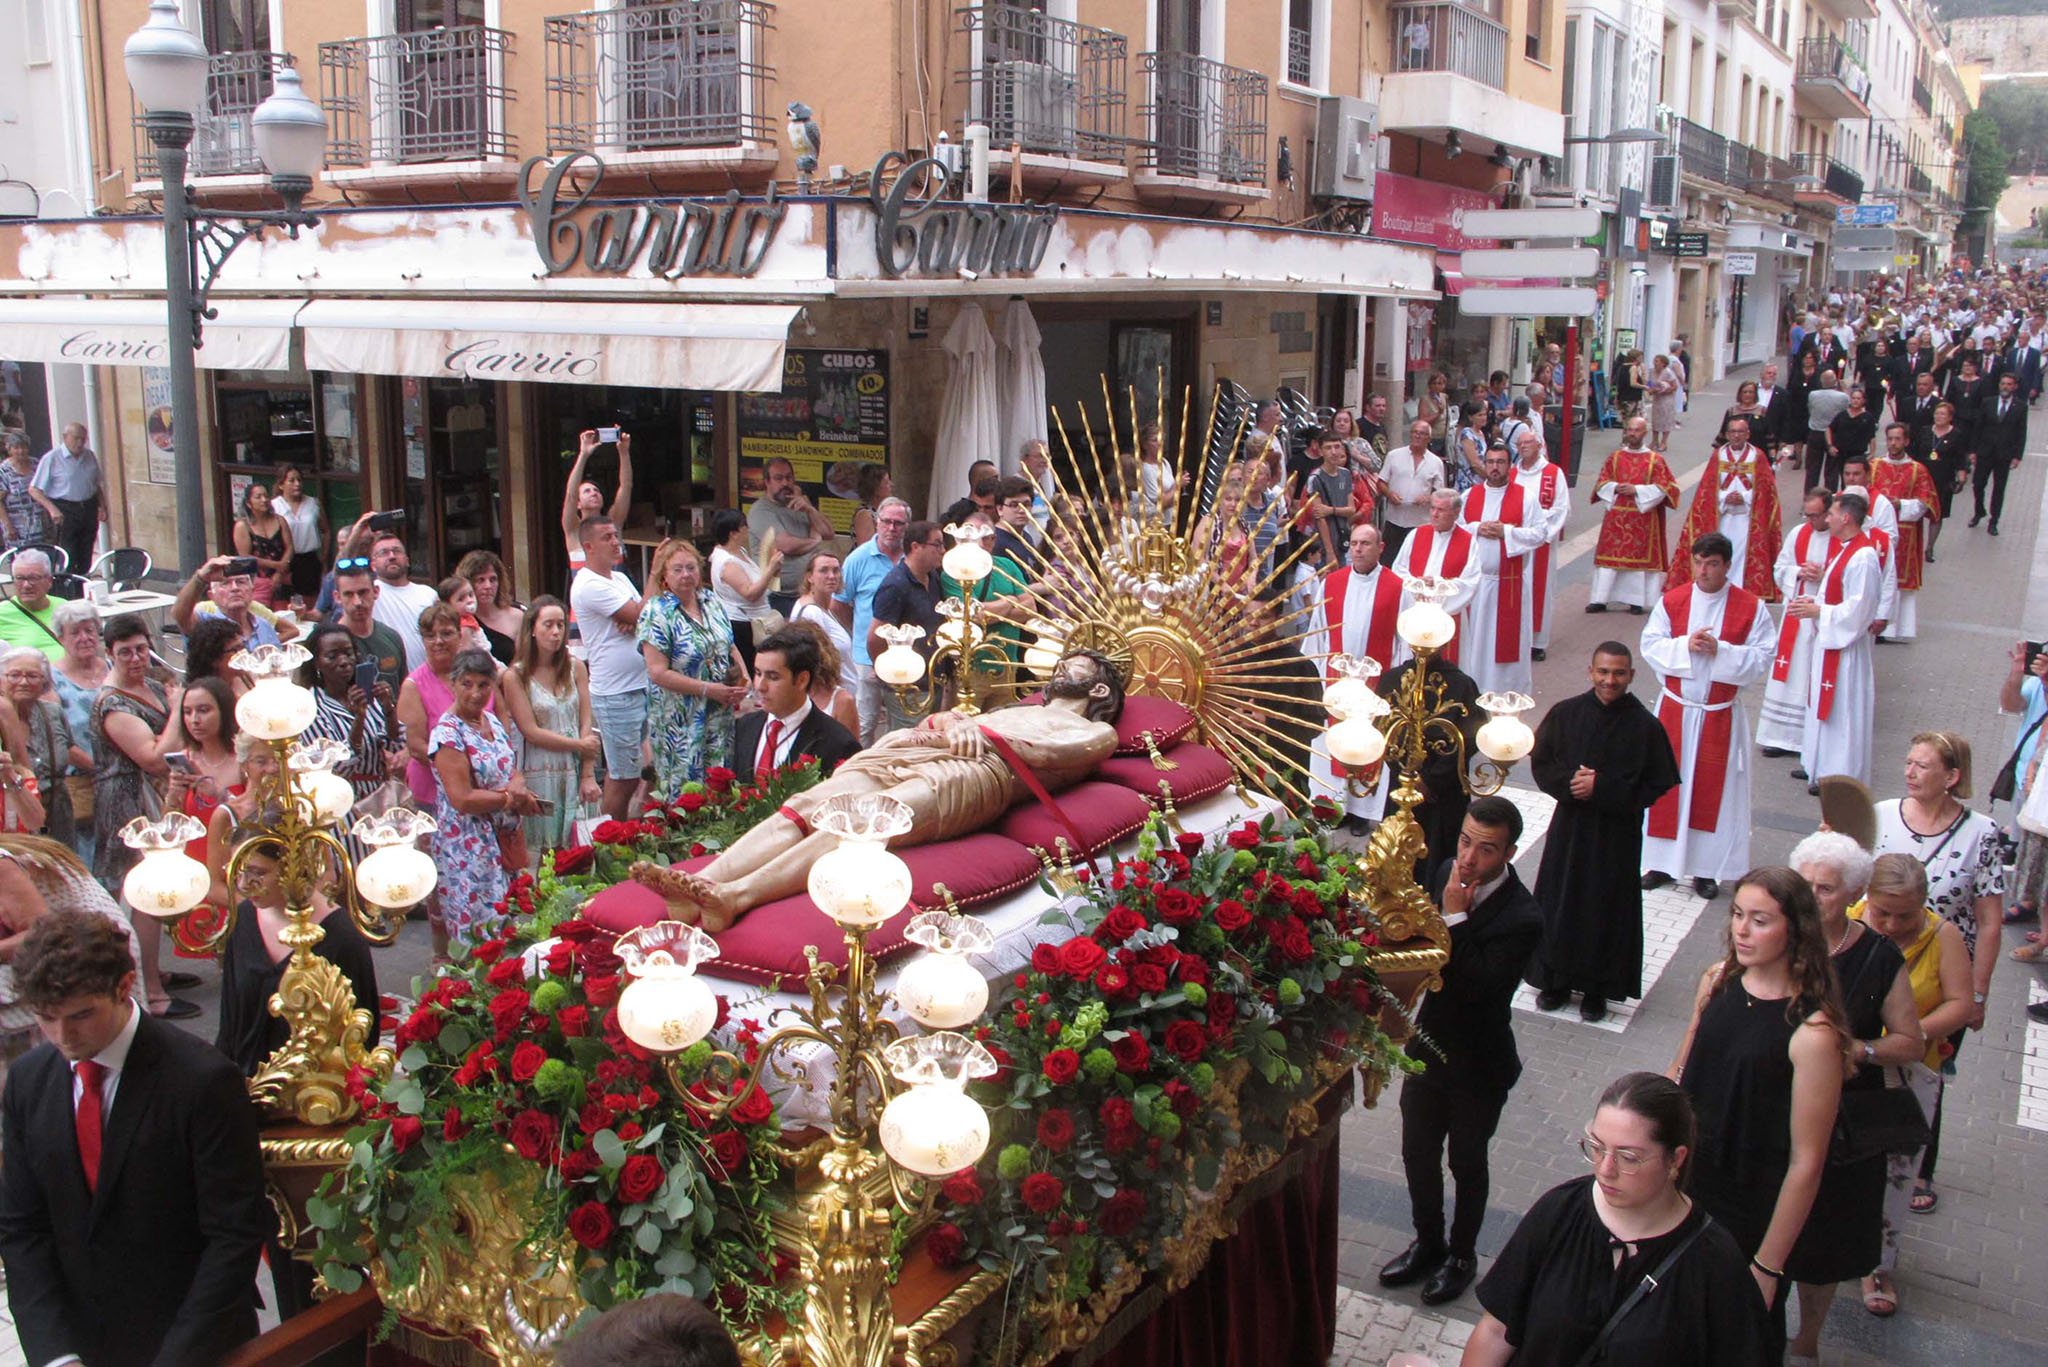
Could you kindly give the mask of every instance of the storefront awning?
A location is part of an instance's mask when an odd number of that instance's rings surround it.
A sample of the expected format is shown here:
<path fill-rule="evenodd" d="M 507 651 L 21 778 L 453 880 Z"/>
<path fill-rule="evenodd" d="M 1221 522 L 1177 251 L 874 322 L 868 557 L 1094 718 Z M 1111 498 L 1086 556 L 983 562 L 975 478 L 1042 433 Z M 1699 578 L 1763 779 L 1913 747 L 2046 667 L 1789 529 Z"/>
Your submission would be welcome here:
<path fill-rule="evenodd" d="M 428 377 L 458 375 L 487 380 L 737 391 L 780 389 L 788 330 L 799 304 L 605 304 L 553 302 L 460 302 L 411 300 L 316 300 L 301 307 L 296 320 L 304 335 L 304 365 L 310 370 Z"/>
<path fill-rule="evenodd" d="M 0 359 L 65 364 L 165 366 L 170 358 L 167 310 L 162 299 L 0 298 Z M 283 370 L 288 365 L 292 317 L 299 307 L 297 300 L 227 300 L 217 302 L 218 317 L 207 322 L 196 359 L 198 366 L 217 369 Z"/>
<path fill-rule="evenodd" d="M 1438 252 L 1435 257 L 1435 265 L 1443 280 L 1443 293 L 1448 296 L 1456 296 L 1462 293 L 1467 283 L 1462 271 L 1462 254 L 1454 252 Z"/>

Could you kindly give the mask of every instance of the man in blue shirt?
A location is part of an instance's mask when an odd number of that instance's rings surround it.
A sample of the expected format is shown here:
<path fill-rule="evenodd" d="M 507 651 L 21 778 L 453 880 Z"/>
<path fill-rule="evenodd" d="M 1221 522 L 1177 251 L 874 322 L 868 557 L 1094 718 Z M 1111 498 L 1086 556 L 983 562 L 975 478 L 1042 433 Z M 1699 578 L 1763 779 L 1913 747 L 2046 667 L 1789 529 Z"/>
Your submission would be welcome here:
<path fill-rule="evenodd" d="M 1999 703 L 2001 712 L 2019 715 L 2019 738 L 2015 775 L 2018 782 L 2013 800 L 2014 811 L 2025 805 L 2028 794 L 2023 782 L 2044 730 L 2048 730 L 2048 681 L 2048 650 L 2037 652 L 2029 662 L 2026 641 L 2015 643 L 2009 653 L 2011 667 L 2001 689 Z M 2021 904 L 2016 897 L 2004 916 L 2006 924 L 2030 924 L 2038 919 L 2039 907 Z M 2044 839 L 2020 829 L 2022 843 Z M 2027 851 L 2023 847 L 2021 865 L 2025 868 Z"/>
<path fill-rule="evenodd" d="M 940 566 L 945 550 L 945 536 L 936 522 L 918 521 L 909 524 L 905 532 L 903 560 L 889 571 L 873 595 L 868 645 L 871 655 L 882 642 L 872 629 L 882 625 L 917 625 L 925 631 L 914 647 L 929 661 L 941 622 L 937 606 L 944 594 Z M 913 713 L 898 694 L 882 685 L 886 714 L 884 730 L 902 729 L 914 724 L 923 713 Z"/>
<path fill-rule="evenodd" d="M 887 688 L 877 680 L 868 647 L 875 592 L 891 569 L 903 559 L 904 533 L 911 520 L 911 509 L 905 500 L 889 497 L 876 510 L 876 534 L 849 553 L 842 567 L 842 589 L 833 599 L 849 629 L 858 677 L 856 697 L 862 745 L 872 745 L 885 729 Z"/>

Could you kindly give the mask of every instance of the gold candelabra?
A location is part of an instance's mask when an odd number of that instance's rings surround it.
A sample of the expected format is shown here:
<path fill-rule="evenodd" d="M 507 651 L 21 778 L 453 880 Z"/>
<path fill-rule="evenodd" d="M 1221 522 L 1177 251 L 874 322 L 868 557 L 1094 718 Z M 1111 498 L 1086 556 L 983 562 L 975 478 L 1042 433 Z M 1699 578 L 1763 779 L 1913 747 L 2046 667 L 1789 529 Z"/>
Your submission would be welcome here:
<path fill-rule="evenodd" d="M 943 696 L 942 671 L 950 664 L 955 695 L 953 709 L 967 716 L 981 713 L 983 701 L 994 691 L 983 677 L 984 673 L 1001 674 L 1004 685 L 1014 680 L 1015 670 L 1008 643 L 987 623 L 988 605 L 977 597 L 976 590 L 994 571 L 993 555 L 983 543 L 994 538 L 993 530 L 973 523 L 947 525 L 943 532 L 955 543 L 945 554 L 941 569 L 957 584 L 956 595 L 938 605 L 943 621 L 938 628 L 928 660 L 915 646 L 927 634 L 917 625 L 879 625 L 875 630 L 891 644 L 875 660 L 876 675 L 896 693 L 907 709 L 916 714 L 936 709 Z"/>

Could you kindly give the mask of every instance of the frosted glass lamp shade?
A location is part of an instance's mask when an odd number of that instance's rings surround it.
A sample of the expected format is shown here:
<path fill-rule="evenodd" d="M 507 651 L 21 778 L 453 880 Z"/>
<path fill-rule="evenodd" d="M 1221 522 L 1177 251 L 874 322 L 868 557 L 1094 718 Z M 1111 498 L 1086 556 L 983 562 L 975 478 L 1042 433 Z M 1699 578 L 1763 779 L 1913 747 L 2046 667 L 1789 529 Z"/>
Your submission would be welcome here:
<path fill-rule="evenodd" d="M 914 684 L 922 678 L 925 670 L 924 659 L 913 649 L 903 644 L 886 648 L 875 662 L 877 676 L 885 683 L 894 686 L 906 686 Z"/>
<path fill-rule="evenodd" d="M 896 1001 L 906 1014 L 928 1028 L 948 1029 L 968 1025 L 980 1017 L 988 1002 L 988 987 L 983 975 L 961 954 L 930 952 L 907 963 L 899 975 L 895 991 Z"/>
<path fill-rule="evenodd" d="M 128 873 L 123 881 L 123 897 L 134 910 L 155 917 L 174 918 L 190 911 L 205 899 L 210 883 L 210 874 L 205 865 L 178 848 L 147 850 Z"/>
<path fill-rule="evenodd" d="M 437 868 L 429 854 L 412 845 L 392 844 L 374 850 L 357 865 L 356 878 L 358 891 L 371 904 L 391 910 L 404 910 L 416 905 L 433 892 L 438 878 Z"/>
<path fill-rule="evenodd" d="M 299 176 L 310 180 L 323 166 L 328 127 L 320 107 L 305 93 L 297 70 L 287 67 L 273 74 L 273 93 L 258 105 L 251 118 L 251 132 L 259 158 L 272 176 Z"/>
<path fill-rule="evenodd" d="M 283 678 L 259 679 L 236 704 L 236 719 L 241 728 L 262 739 L 272 741 L 293 739 L 303 733 L 313 722 L 317 714 L 317 700 L 311 690 Z"/>
<path fill-rule="evenodd" d="M 1348 768 L 1364 768 L 1378 761 L 1385 752 L 1385 736 L 1371 721 L 1361 716 L 1348 719 L 1333 725 L 1326 734 L 1326 743 L 1332 758 Z"/>
<path fill-rule="evenodd" d="M 892 1099 L 883 1111 L 878 1128 L 884 1150 L 899 1166 L 925 1177 L 942 1178 L 977 1163 L 987 1148 L 990 1134 L 989 1122 L 983 1107 L 956 1085 L 937 1083 L 912 1087 Z"/>
<path fill-rule="evenodd" d="M 148 21 L 125 41 L 123 55 L 125 71 L 136 102 L 145 113 L 197 113 L 205 99 L 210 60 L 204 42 L 181 22 L 176 0 L 152 0 Z"/>
<path fill-rule="evenodd" d="M 617 1007 L 620 1027 L 627 1037 L 645 1048 L 664 1053 L 680 1051 L 702 1039 L 711 1029 L 718 1009 L 714 993 L 695 973 L 680 968 L 651 966 L 632 978 L 621 994 Z"/>

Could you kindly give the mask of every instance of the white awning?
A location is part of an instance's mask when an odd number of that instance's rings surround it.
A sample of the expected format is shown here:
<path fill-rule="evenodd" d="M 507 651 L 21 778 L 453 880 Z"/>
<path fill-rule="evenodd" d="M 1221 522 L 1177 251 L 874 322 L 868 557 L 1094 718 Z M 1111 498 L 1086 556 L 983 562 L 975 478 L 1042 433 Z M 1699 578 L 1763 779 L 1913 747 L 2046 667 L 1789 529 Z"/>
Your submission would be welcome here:
<path fill-rule="evenodd" d="M 0 299 L 0 359 L 64 364 L 165 366 L 169 357 L 168 307 L 162 300 L 47 297 Z M 198 366 L 217 369 L 281 370 L 288 366 L 292 317 L 299 307 L 297 300 L 227 300 L 217 302 L 218 317 L 207 322 L 196 358 Z"/>
<path fill-rule="evenodd" d="M 395 300 L 315 300 L 301 308 L 296 321 L 303 330 L 306 369 L 426 377 L 460 375 L 486 380 L 637 386 L 728 391 L 780 390 L 788 330 L 799 304 L 672 304 Z"/>

